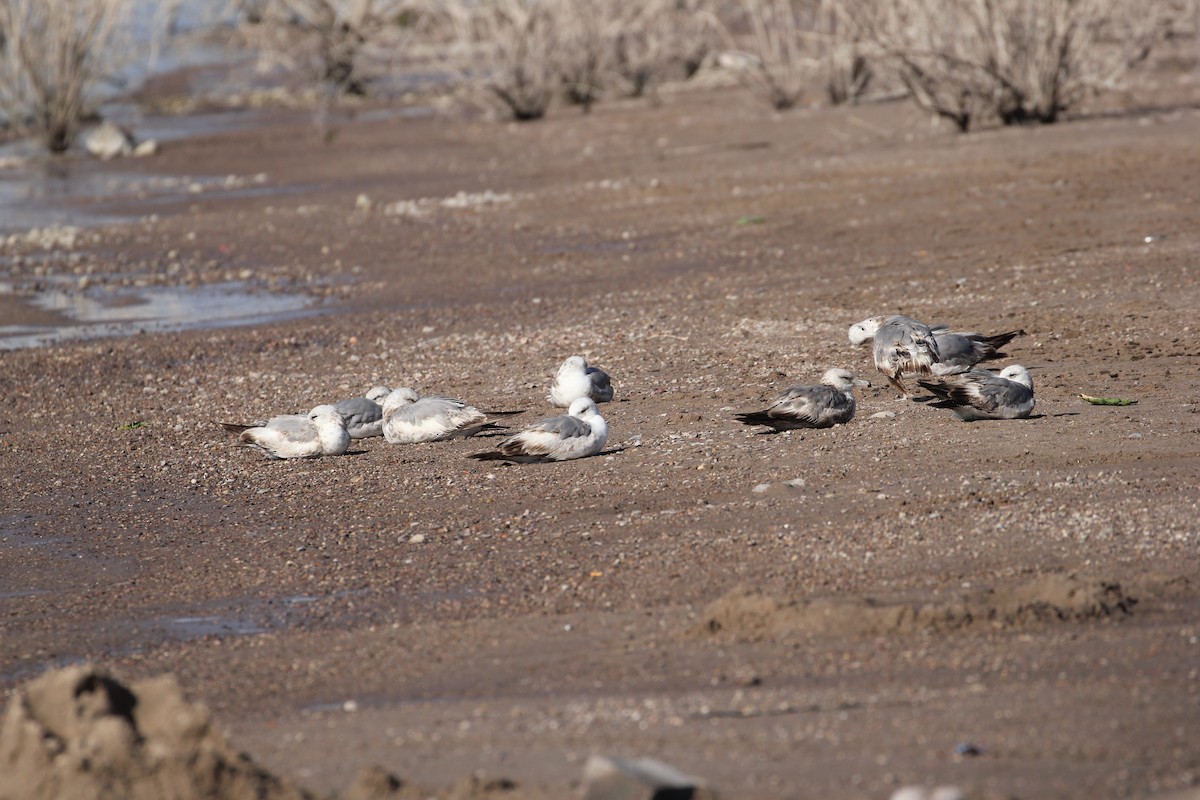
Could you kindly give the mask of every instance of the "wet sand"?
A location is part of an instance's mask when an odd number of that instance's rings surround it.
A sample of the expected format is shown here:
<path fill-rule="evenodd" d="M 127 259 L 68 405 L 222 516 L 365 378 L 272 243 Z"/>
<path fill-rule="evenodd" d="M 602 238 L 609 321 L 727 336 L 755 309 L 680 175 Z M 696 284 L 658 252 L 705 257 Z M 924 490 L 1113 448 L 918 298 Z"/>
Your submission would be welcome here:
<path fill-rule="evenodd" d="M 884 797 L 900 784 L 955 784 L 981 797 L 1148 797 L 1200 783 L 1198 396 L 1200 113 L 1189 107 L 1095 116 L 1060 126 L 955 135 L 900 103 L 771 115 L 735 89 L 666 92 L 659 105 L 611 103 L 526 126 L 447 118 L 346 122 L 326 145 L 298 118 L 170 144 L 157 158 L 91 168 L 211 183 L 211 188 L 152 204 L 126 194 L 85 207 L 142 221 L 100 228 L 51 260 L 54 273 L 197 286 L 232 280 L 322 299 L 330 313 L 268 325 L 112 338 L 0 353 L 0 685 L 6 691 L 50 666 L 88 660 L 128 680 L 173 671 L 187 693 L 211 707 L 238 747 L 310 789 L 333 791 L 369 763 L 433 787 L 479 772 L 515 778 L 525 797 L 565 797 L 590 753 L 656 757 L 706 778 L 729 798 Z M 552 413 L 544 398 L 555 366 L 578 353 L 612 373 L 618 400 L 603 407 L 615 453 L 564 464 L 502 467 L 465 458 L 489 443 L 469 440 L 405 447 L 363 440 L 346 457 L 271 463 L 235 446 L 216 424 L 302 409 L 385 383 L 462 396 L 481 406 L 528 408 L 519 425 Z M 1039 408 L 1032 420 L 969 424 L 922 403 L 901 401 L 845 337 L 851 322 L 891 311 L 987 333 L 1024 328 L 1006 360 L 1032 367 Z M 871 379 L 852 424 L 766 437 L 732 419 L 792 383 L 814 382 L 833 365 Z M 8 280 L 33 280 L 39 248 L 17 242 Z M 1072 586 L 1116 587 L 1117 602 L 1080 602 Z M 878 608 L 927 609 L 913 624 L 889 625 Z M 1090 407 L 1078 393 L 1138 399 L 1132 407 Z M 919 623 L 966 607 L 968 624 Z"/>

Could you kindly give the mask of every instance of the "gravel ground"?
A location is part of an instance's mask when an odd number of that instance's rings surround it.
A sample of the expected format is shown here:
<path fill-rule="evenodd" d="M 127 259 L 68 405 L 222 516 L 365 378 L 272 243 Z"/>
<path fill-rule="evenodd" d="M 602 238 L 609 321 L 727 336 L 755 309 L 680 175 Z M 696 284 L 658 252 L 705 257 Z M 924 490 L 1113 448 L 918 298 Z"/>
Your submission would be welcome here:
<path fill-rule="evenodd" d="M 370 763 L 432 787 L 479 773 L 517 780 L 517 797 L 565 797 L 590 753 L 660 757 L 736 798 L 882 798 L 902 784 L 957 784 L 976 797 L 1145 797 L 1200 785 L 1200 545 L 1199 112 L 1188 106 L 1090 116 L 1062 126 L 954 135 L 898 103 L 770 115 L 733 89 L 665 93 L 657 105 L 615 103 L 525 126 L 446 118 L 346 122 L 326 145 L 296 118 L 172 144 L 152 160 L 72 168 L 144 187 L 71 200 L 77 211 L 125 221 L 75 232 L 54 229 L 4 240 L 6 279 L 28 296 L 47 286 L 189 285 L 245 280 L 254 291 L 310 294 L 327 314 L 268 325 L 112 338 L 0 353 L 0 687 L 6 692 L 49 666 L 87 660 L 129 680 L 174 671 L 188 695 L 207 703 L 241 749 L 308 788 L 333 791 Z M 514 426 L 552 414 L 544 396 L 558 362 L 579 353 L 614 376 L 608 452 L 563 464 L 503 466 L 466 459 L 489 439 L 402 446 L 364 439 L 344 457 L 275 463 L 238 448 L 216 423 L 300 410 L 384 383 L 461 396 L 483 407 L 527 409 Z M 987 333 L 1023 328 L 1007 360 L 1032 368 L 1039 407 L 1031 420 L 965 424 L 948 412 L 898 398 L 845 335 L 852 321 L 894 311 Z M 833 429 L 761 436 L 732 417 L 836 365 L 872 380 L 853 423 Z M 1090 407 L 1078 393 L 1137 399 L 1131 407 Z"/>

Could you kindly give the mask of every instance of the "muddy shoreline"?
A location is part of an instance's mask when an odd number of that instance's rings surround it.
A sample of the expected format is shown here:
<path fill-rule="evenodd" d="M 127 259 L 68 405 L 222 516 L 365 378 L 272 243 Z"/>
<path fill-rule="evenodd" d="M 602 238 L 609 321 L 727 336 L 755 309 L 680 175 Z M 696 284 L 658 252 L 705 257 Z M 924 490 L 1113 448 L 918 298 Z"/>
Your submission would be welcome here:
<path fill-rule="evenodd" d="M 1197 647 L 1200 439 L 1196 332 L 1200 113 L 1186 107 L 958 137 L 899 103 L 771 115 L 731 89 L 665 93 L 659 106 L 615 103 L 525 126 L 446 118 L 346 122 L 327 146 L 298 118 L 170 144 L 159 156 L 112 169 L 181 180 L 265 175 L 263 195 L 215 189 L 150 207 L 124 197 L 104 208 L 140 221 L 90 229 L 55 268 L 92 276 L 140 275 L 153 284 L 210 285 L 229 277 L 321 298 L 331 313 L 266 325 L 109 338 L 0 353 L 0 684 L 5 692 L 50 666 L 85 660 L 132 680 L 170 670 L 261 763 L 317 792 L 338 789 L 370 762 L 431 787 L 478 772 L 513 777 L 529 796 L 566 796 L 589 753 L 656 757 L 703 777 L 729 798 L 884 797 L 901 784 L 957 784 L 976 797 L 1149 797 L 1200 783 Z M 344 458 L 272 463 L 235 448 L 213 421 L 249 419 L 359 392 L 375 383 L 408 384 L 542 417 L 553 367 L 576 352 L 613 374 L 618 400 L 602 408 L 621 452 L 577 462 L 525 468 L 475 464 L 472 441 L 406 448 L 365 440 Z M 845 342 L 849 323 L 891 310 L 989 332 L 1025 328 L 1008 352 L 1033 371 L 1040 415 L 1027 421 L 967 424 L 876 385 L 861 394 L 858 419 L 837 429 L 761 437 L 732 419 L 784 387 L 841 365 L 873 379 L 866 355 Z M 852 621 L 869 601 L 939 604 L 1069 578 L 1119 585 L 1136 602 L 1119 615 L 1042 615 L 1014 624 L 911 631 L 854 623 L 843 632 L 773 629 L 752 603 L 730 630 L 702 631 L 708 604 L 743 586 L 784 603 L 831 602 Z M 18 242 L 6 281 L 32 279 L 41 248 Z M 1077 393 L 1137 398 L 1125 409 L 1086 406 Z M 955 755 L 964 741 L 982 749 L 978 758 Z"/>

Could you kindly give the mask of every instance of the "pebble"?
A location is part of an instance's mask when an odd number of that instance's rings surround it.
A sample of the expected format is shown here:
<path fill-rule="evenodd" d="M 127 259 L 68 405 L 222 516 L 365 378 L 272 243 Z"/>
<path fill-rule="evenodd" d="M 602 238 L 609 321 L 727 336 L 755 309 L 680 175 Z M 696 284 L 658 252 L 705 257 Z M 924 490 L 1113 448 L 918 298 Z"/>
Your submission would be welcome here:
<path fill-rule="evenodd" d="M 697 779 L 686 775 L 660 761 L 650 758 L 630 759 L 592 755 L 585 764 L 582 785 L 582 800 L 651 800 L 668 797 L 687 797 L 696 800 L 712 800 L 716 796 L 704 787 L 703 783 Z"/>

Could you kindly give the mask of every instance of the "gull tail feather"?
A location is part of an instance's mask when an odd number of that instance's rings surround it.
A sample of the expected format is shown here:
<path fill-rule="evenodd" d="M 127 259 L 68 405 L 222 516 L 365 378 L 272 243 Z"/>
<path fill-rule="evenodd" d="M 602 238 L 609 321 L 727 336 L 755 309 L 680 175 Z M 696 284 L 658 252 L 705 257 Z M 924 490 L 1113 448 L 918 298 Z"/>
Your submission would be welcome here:
<path fill-rule="evenodd" d="M 485 432 L 506 431 L 510 428 L 488 421 L 464 427 L 449 433 L 441 438 L 444 440 L 472 437 Z"/>

